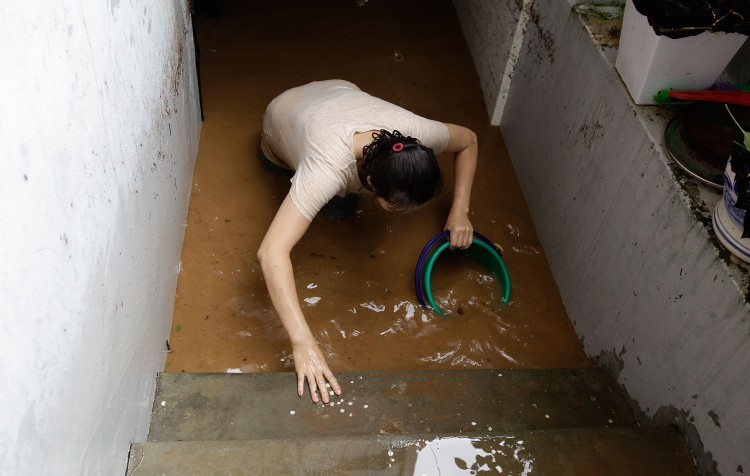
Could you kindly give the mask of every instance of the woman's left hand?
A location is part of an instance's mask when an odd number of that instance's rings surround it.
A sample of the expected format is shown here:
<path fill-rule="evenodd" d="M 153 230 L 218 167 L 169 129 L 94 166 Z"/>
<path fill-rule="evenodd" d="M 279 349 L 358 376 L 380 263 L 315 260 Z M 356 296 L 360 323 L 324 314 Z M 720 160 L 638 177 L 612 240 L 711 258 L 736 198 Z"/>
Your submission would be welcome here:
<path fill-rule="evenodd" d="M 476 133 L 464 127 L 452 124 L 446 124 L 450 136 L 446 151 L 454 153 L 455 174 L 453 203 L 444 229 L 450 231 L 450 249 L 466 249 L 473 243 L 473 228 L 468 216 L 470 208 L 470 196 L 477 163 L 478 147 Z"/>
<path fill-rule="evenodd" d="M 448 218 L 444 229 L 450 231 L 450 249 L 466 249 L 473 243 L 473 227 L 466 213 L 457 213 L 451 212 Z"/>

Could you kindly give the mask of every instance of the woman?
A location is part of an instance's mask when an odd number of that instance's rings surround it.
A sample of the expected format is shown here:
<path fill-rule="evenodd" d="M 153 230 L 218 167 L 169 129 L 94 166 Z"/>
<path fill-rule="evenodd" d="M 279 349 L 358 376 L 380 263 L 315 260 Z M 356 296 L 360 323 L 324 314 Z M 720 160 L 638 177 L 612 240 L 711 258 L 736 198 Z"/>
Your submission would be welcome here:
<path fill-rule="evenodd" d="M 440 192 L 443 181 L 435 155 L 446 151 L 454 153 L 455 178 L 453 202 L 445 227 L 450 233 L 450 248 L 467 248 L 473 240 L 473 229 L 468 217 L 470 197 L 476 166 L 478 149 L 476 135 L 465 127 L 426 119 L 361 91 L 352 83 L 340 79 L 315 82 L 286 91 L 271 102 L 265 112 L 261 148 L 266 158 L 277 165 L 294 170 L 290 191 L 282 203 L 259 248 L 258 257 L 273 305 L 292 343 L 298 395 L 303 397 L 305 380 L 307 380 L 313 403 L 319 403 L 318 391 L 324 404 L 329 402 L 326 382 L 338 396 L 341 390 L 307 324 L 297 295 L 290 255 L 292 248 L 303 236 L 316 214 L 333 199 L 364 190 L 374 194 L 375 200 L 386 210 L 394 212 L 410 211 L 426 203 Z"/>

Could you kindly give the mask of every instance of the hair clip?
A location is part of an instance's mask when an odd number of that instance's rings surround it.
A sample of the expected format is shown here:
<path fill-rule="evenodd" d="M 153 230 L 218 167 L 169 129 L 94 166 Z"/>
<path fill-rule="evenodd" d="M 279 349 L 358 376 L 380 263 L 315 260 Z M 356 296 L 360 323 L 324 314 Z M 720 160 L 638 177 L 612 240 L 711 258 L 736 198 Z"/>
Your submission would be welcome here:
<path fill-rule="evenodd" d="M 401 142 L 397 142 L 392 145 L 392 151 L 395 152 L 399 152 L 405 149 L 420 147 L 420 145 L 418 142 L 406 143 Z"/>

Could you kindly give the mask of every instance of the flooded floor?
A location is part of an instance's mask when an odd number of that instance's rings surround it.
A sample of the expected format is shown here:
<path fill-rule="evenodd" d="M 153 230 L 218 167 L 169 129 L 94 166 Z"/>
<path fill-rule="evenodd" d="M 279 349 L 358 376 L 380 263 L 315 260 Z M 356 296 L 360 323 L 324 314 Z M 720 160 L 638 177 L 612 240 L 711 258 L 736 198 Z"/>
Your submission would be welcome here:
<path fill-rule="evenodd" d="M 224 1 L 219 17 L 199 16 L 194 20 L 200 52 L 200 73 L 205 117 L 193 182 L 166 372 L 247 372 L 294 371 L 290 344 L 270 301 L 255 255 L 266 230 L 289 187 L 289 178 L 265 169 L 258 160 L 259 135 L 264 107 L 283 90 L 315 80 L 339 78 L 352 81 L 365 91 L 433 119 L 464 125 L 477 133 L 480 147 L 478 169 L 473 191 L 471 220 L 475 229 L 501 246 L 511 282 L 511 306 L 499 309 L 500 287 L 490 272 L 464 257 L 441 255 L 434 268 L 432 290 L 447 318 L 419 306 L 413 285 L 415 264 L 423 247 L 444 225 L 452 198 L 452 157 L 439 156 L 446 178 L 444 193 L 427 207 L 406 215 L 389 214 L 376 208 L 368 196 L 360 196 L 355 217 L 337 222 L 319 214 L 292 254 L 298 292 L 311 330 L 317 337 L 333 371 L 590 366 L 566 314 L 535 231 L 498 128 L 490 126 L 478 79 L 450 0 L 426 0 L 402 2 L 396 0 L 294 1 Z"/>

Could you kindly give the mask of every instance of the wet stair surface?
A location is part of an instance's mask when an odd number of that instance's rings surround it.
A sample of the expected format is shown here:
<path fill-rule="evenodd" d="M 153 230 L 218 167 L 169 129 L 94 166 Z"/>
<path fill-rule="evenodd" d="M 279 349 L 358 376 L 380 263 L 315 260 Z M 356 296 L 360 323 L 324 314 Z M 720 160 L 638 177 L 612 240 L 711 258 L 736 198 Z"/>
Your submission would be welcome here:
<path fill-rule="evenodd" d="M 159 374 L 148 443 L 132 444 L 127 475 L 284 474 L 418 475 L 483 474 L 538 475 L 686 475 L 697 474 L 681 437 L 673 427 L 638 428 L 618 384 L 600 368 L 581 369 L 410 371 L 347 372 L 336 375 L 345 392 L 340 396 L 332 395 L 328 405 L 313 405 L 308 397 L 296 397 L 294 373 L 214 374 Z"/>

